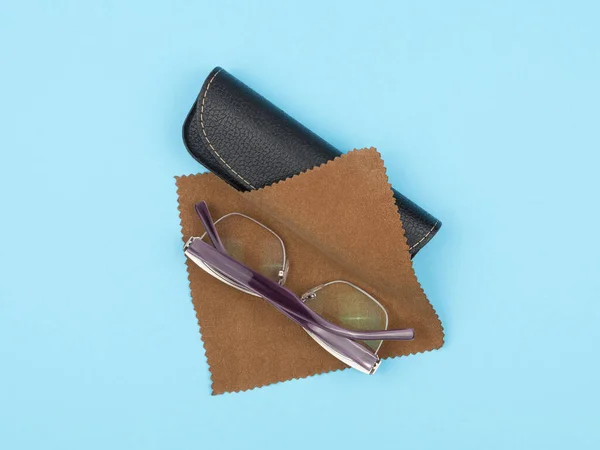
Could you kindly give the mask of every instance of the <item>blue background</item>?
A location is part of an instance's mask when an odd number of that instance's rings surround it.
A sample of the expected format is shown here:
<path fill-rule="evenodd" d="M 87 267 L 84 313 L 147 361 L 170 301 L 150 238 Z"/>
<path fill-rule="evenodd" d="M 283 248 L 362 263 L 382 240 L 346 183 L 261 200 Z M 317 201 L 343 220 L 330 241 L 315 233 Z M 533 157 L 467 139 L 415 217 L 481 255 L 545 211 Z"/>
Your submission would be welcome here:
<path fill-rule="evenodd" d="M 600 5 L 592 1 L 268 2 L 84 1 L 3 1 L 0 12 L 0 449 L 315 449 L 344 448 L 469 449 L 600 449 L 600 320 L 599 155 Z M 387 361 L 374 378 L 350 370 L 240 393 L 211 397 L 209 373 L 190 300 L 181 245 L 173 176 L 201 170 L 183 148 L 179 128 L 207 73 L 220 64 L 341 149 L 375 145 L 384 156 L 393 185 L 445 222 L 441 232 L 416 258 L 415 271 L 444 323 L 447 344 L 439 351 Z"/>

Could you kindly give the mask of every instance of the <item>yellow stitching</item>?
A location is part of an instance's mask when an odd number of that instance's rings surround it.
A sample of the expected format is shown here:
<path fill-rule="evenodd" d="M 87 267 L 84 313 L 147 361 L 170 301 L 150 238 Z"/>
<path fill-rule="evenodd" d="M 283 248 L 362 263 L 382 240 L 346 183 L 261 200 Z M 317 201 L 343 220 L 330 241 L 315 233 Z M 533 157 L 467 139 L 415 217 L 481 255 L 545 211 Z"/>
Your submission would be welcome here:
<path fill-rule="evenodd" d="M 233 169 L 219 154 L 215 149 L 209 139 L 206 133 L 203 120 L 203 116 L 205 101 L 208 91 L 212 83 L 216 76 L 220 73 L 221 70 L 217 71 L 210 80 L 205 91 L 202 99 L 200 115 L 200 122 L 203 134 L 209 146 L 217 157 L 238 177 L 248 185 L 251 189 L 257 189 L 252 185 Z"/>
<path fill-rule="evenodd" d="M 432 228 L 431 228 L 427 234 L 422 237 L 419 241 L 409 248 L 409 251 L 416 247 L 417 246 L 432 233 L 435 228 L 439 222 L 440 221 L 436 221 Z"/>

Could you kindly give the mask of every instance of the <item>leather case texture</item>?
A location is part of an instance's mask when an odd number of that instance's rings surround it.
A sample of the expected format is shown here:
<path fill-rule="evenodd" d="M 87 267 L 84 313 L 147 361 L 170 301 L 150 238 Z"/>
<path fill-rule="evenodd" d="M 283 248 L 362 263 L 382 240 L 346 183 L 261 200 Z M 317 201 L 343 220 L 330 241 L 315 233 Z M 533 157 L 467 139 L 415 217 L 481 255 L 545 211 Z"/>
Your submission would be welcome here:
<path fill-rule="evenodd" d="M 223 69 L 217 66 L 208 76 L 183 125 L 183 140 L 190 154 L 202 165 L 238 190 L 245 191 L 257 189 L 291 177 L 336 158 L 341 152 Z M 441 222 L 394 189 L 394 196 L 402 221 L 410 253 L 412 257 L 431 240 L 441 226 Z"/>

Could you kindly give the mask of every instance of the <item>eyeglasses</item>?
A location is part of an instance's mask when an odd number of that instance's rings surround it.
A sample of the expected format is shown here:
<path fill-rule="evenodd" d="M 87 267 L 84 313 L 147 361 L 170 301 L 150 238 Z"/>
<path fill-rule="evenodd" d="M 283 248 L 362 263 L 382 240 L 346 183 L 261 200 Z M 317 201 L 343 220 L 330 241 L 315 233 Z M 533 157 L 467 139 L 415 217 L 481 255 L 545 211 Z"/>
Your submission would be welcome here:
<path fill-rule="evenodd" d="M 315 287 L 299 297 L 284 286 L 290 267 L 283 241 L 274 231 L 252 218 L 240 213 L 230 213 L 213 222 L 206 203 L 201 201 L 194 207 L 207 233 L 200 237 L 191 237 L 184 246 L 185 255 L 206 272 L 229 286 L 256 297 L 261 297 L 300 326 L 322 347 L 342 362 L 364 373 L 374 374 L 381 362 L 377 354 L 383 340 L 411 340 L 414 336 L 414 329 L 387 330 L 388 316 L 384 307 L 372 296 L 354 284 L 343 280 L 334 280 Z"/>

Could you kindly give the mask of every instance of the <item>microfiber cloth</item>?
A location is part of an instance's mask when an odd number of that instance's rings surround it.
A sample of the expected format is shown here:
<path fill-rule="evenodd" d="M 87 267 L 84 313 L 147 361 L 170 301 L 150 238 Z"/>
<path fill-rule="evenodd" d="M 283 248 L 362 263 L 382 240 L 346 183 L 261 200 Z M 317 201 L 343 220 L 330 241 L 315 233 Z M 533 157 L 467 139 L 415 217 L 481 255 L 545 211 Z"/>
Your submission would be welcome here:
<path fill-rule="evenodd" d="M 374 148 L 352 151 L 316 168 L 264 188 L 244 193 L 237 191 L 211 173 L 176 177 L 183 242 L 190 237 L 204 235 L 204 230 L 194 210 L 194 204 L 203 200 L 207 202 L 214 220 L 231 212 L 238 212 L 252 217 L 276 232 L 284 241 L 290 265 L 286 286 L 299 295 L 320 284 L 334 280 L 346 280 L 360 287 L 375 297 L 388 310 L 389 328 L 415 328 L 414 341 L 385 341 L 378 353 L 382 359 L 407 355 L 440 348 L 444 338 L 441 322 L 416 278 L 392 192 L 381 157 Z M 212 377 L 212 394 L 246 390 L 296 378 L 300 378 L 346 368 L 344 364 L 324 350 L 299 327 L 262 299 L 240 292 L 207 274 L 188 259 L 187 264 L 192 299 Z M 246 252 L 261 251 L 257 242 L 245 248 Z"/>

